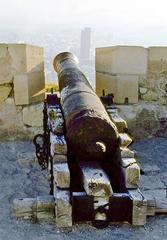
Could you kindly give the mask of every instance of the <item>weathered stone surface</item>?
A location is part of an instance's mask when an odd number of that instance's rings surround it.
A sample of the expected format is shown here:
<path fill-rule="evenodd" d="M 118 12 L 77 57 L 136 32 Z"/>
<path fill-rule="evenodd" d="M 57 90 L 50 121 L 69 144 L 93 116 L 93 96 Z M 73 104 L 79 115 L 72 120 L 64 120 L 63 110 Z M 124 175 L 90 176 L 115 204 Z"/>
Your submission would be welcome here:
<path fill-rule="evenodd" d="M 119 134 L 120 140 L 120 144 L 122 148 L 124 147 L 128 147 L 132 142 L 132 140 L 129 136 L 129 135 L 125 133 L 121 133 Z"/>
<path fill-rule="evenodd" d="M 156 165 L 142 164 L 142 169 L 144 172 L 144 174 L 156 174 L 160 172 L 160 168 Z"/>
<path fill-rule="evenodd" d="M 46 196 L 38 196 L 37 199 L 37 211 L 42 211 L 40 212 L 45 211 L 49 211 L 53 210 L 55 206 L 54 197 L 50 195 Z"/>
<path fill-rule="evenodd" d="M 34 215 L 35 210 L 36 212 L 36 199 L 34 198 L 21 198 L 19 199 L 14 199 L 13 204 L 13 209 L 14 215 L 18 218 L 23 218 L 27 219 L 28 218 L 32 218 Z"/>
<path fill-rule="evenodd" d="M 131 149 L 124 147 L 126 148 L 121 148 L 121 157 L 124 158 L 134 158 L 135 154 L 135 152 L 130 150 Z"/>
<path fill-rule="evenodd" d="M 41 90 L 44 90 L 45 84 L 44 72 L 42 71 L 39 72 L 25 73 L 26 74 L 15 75 L 14 80 L 14 90 L 15 104 L 18 105 L 27 105 L 31 103 L 43 101 L 45 97 L 45 92 Z"/>
<path fill-rule="evenodd" d="M 150 197 L 151 195 L 150 200 L 152 196 L 153 200 L 154 198 L 155 204 L 155 214 L 166 214 L 167 212 L 167 194 L 166 189 L 154 189 L 150 190 L 142 191 L 144 195 L 147 199 L 148 194 Z M 149 204 L 152 205 L 154 204 Z"/>
<path fill-rule="evenodd" d="M 151 190 L 162 189 L 166 189 L 166 188 L 165 184 L 161 181 L 160 176 L 156 175 L 157 176 L 152 175 L 154 176 L 148 176 L 142 175 L 140 181 L 140 189 L 143 190 Z"/>
<path fill-rule="evenodd" d="M 162 198 L 164 199 L 158 199 L 160 200 L 156 201 L 156 207 L 155 212 L 159 214 L 166 214 L 167 212 L 167 198 Z"/>
<path fill-rule="evenodd" d="M 67 154 L 67 144 L 65 139 L 63 135 L 61 136 L 53 135 L 55 134 L 51 133 L 50 138 L 51 145 L 51 149 L 52 155 L 56 154 L 65 155 Z"/>
<path fill-rule="evenodd" d="M 55 198 L 56 204 L 55 208 L 56 218 L 56 223 L 57 227 L 62 228 L 71 227 L 72 225 L 72 207 L 70 201 L 70 192 L 66 190 L 62 190 L 58 189 L 56 191 L 56 200 Z"/>
<path fill-rule="evenodd" d="M 148 89 L 146 88 L 141 87 L 139 88 L 140 94 L 146 94 Z"/>
<path fill-rule="evenodd" d="M 46 219 L 53 218 L 54 214 L 55 204 L 54 197 L 52 196 L 39 196 L 36 198 L 30 198 L 14 199 L 13 204 L 13 212 L 15 216 L 15 217 L 20 218 L 29 219 L 27 218 L 32 218 L 40 220 L 41 219 Z"/>
<path fill-rule="evenodd" d="M 157 72 L 162 73 L 164 71 L 166 71 L 167 67 L 167 47 L 149 47 L 148 52 L 148 70 L 152 73 L 159 73 Z"/>
<path fill-rule="evenodd" d="M 96 48 L 96 71 L 105 72 L 115 74 L 119 73 L 120 74 L 146 74 L 147 70 L 147 61 L 148 51 L 146 48 L 134 46 L 113 46 L 115 47 L 110 47 Z"/>
<path fill-rule="evenodd" d="M 126 121 L 119 116 L 118 113 L 114 113 L 116 112 L 112 113 L 112 112 L 108 114 L 110 115 L 112 121 L 113 121 L 117 128 L 119 132 L 120 133 L 121 133 L 125 132 L 128 127 L 127 128 L 127 124 Z"/>
<path fill-rule="evenodd" d="M 9 51 L 8 46 L 7 44 L 0 44 L 0 67 L 1 65 L 0 72 L 0 83 L 11 83 L 13 79 L 12 64 L 12 57 Z"/>
<path fill-rule="evenodd" d="M 41 71 L 44 69 L 44 65 L 43 48 L 40 47 L 23 44 L 0 44 L 0 63 L 1 67 L 0 72 L 0 82 L 3 83 L 7 83 L 12 82 L 15 75 L 20 74 L 26 73 L 31 71 L 32 72 L 36 72 Z"/>
<path fill-rule="evenodd" d="M 116 94 L 114 94 L 114 102 L 117 103 L 122 104 L 127 103 L 131 104 L 132 103 L 138 103 L 138 76 L 132 75 L 117 75 L 117 87 Z"/>
<path fill-rule="evenodd" d="M 129 192 L 133 200 L 133 209 L 132 220 L 132 224 L 136 226 L 142 226 L 146 224 L 147 207 L 147 201 L 143 196 L 139 189 L 135 190 L 129 190 Z"/>
<path fill-rule="evenodd" d="M 12 86 L 8 84 L 4 84 L 6 85 L 0 85 L 0 102 L 2 102 L 7 99 L 11 92 L 12 88 Z"/>
<path fill-rule="evenodd" d="M 24 166 L 22 167 L 33 165 L 31 164 L 35 163 L 35 161 L 36 157 L 34 152 L 27 152 L 21 153 L 21 152 L 17 154 L 17 160 L 20 166 Z"/>
<path fill-rule="evenodd" d="M 103 90 L 105 91 L 105 95 L 112 93 L 114 94 L 114 100 L 113 98 L 114 103 L 124 104 L 125 103 L 137 103 L 138 101 L 138 76 L 132 75 L 118 75 L 120 74 L 113 75 L 108 73 L 96 72 L 96 92 L 98 96 L 102 96 L 103 94 Z"/>
<path fill-rule="evenodd" d="M 67 163 L 67 155 L 65 155 L 55 154 L 53 157 L 53 161 L 54 165 L 56 163 Z"/>
<path fill-rule="evenodd" d="M 137 138 L 141 138 L 141 139 L 150 137 L 154 136 L 165 137 L 167 136 L 166 126 L 167 120 L 166 122 L 167 116 L 167 106 L 162 106 L 156 103 L 147 103 L 142 101 L 138 104 L 130 105 L 117 105 L 119 115 L 124 119 L 125 119 L 128 125 L 129 131 L 133 137 Z"/>
<path fill-rule="evenodd" d="M 1 141 L 3 138 L 7 139 L 11 138 L 15 138 L 20 135 L 21 130 L 23 132 L 24 132 L 22 118 L 22 109 L 19 108 L 15 106 L 13 98 L 9 98 L 5 101 L 0 103 L 0 123 Z"/>
<path fill-rule="evenodd" d="M 158 98 L 158 94 L 154 91 L 150 89 L 149 89 L 146 94 L 143 94 L 141 98 L 142 100 L 147 101 L 156 101 Z"/>
<path fill-rule="evenodd" d="M 58 109 L 57 110 L 52 108 L 51 110 L 50 108 L 48 115 L 49 113 L 49 118 L 48 123 L 50 131 L 55 134 L 62 134 L 63 136 L 64 124 L 64 120 L 62 114 L 62 113 L 57 111 Z"/>
<path fill-rule="evenodd" d="M 68 164 L 66 163 L 56 163 L 56 165 L 55 163 L 53 167 L 54 169 L 54 180 L 56 184 L 57 187 L 62 188 L 69 188 L 70 186 L 70 172 L 68 166 Z"/>
<path fill-rule="evenodd" d="M 122 166 L 124 171 L 126 183 L 126 187 L 129 188 L 138 188 L 140 180 L 140 168 L 137 163 L 135 159 L 133 158 L 122 158 Z"/>
<path fill-rule="evenodd" d="M 42 126 L 43 124 L 43 105 L 41 102 L 40 104 L 36 104 L 29 106 L 23 108 L 23 123 L 28 126 L 37 127 Z"/>
<path fill-rule="evenodd" d="M 147 216 L 154 216 L 155 214 L 156 201 L 154 197 L 146 191 L 142 191 L 142 195 L 143 194 L 145 199 L 147 200 Z"/>
<path fill-rule="evenodd" d="M 98 164 L 97 162 L 92 162 L 78 162 L 82 175 L 82 179 L 84 188 L 86 192 L 88 195 L 92 195 L 98 197 L 108 197 L 112 195 L 113 191 L 111 186 L 110 181 L 108 177 Z"/>

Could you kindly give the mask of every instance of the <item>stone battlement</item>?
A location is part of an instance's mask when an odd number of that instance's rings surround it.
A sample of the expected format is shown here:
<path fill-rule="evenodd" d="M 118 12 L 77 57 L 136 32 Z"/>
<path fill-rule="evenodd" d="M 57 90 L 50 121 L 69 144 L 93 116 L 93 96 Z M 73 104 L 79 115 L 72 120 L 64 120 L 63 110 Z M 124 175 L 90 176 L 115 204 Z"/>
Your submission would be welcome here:
<path fill-rule="evenodd" d="M 44 64 L 44 56 L 43 49 L 44 48 L 25 44 L 0 44 L 0 122 L 1 140 L 4 137 L 12 137 L 17 136 L 21 134 L 25 135 L 24 137 L 28 136 L 31 131 L 35 131 L 28 127 L 38 127 L 42 125 L 42 105 L 40 104 L 36 107 L 34 104 L 33 111 L 30 105 L 44 101 L 45 94 L 43 90 L 45 87 Z M 30 118 L 37 118 L 34 122 L 30 124 Z M 36 108 L 40 109 L 40 112 L 35 111 Z M 30 110 L 28 116 L 27 115 L 27 110 Z"/>
<path fill-rule="evenodd" d="M 126 97 L 129 103 L 138 103 L 139 100 L 143 100 L 147 102 L 155 102 L 163 105 L 167 105 L 167 47 L 151 47 L 147 48 L 136 46 L 116 46 L 112 47 L 96 48 L 96 92 L 101 97 L 104 89 L 105 94 L 112 93 L 114 94 L 114 102 L 120 104 L 124 104 Z"/>

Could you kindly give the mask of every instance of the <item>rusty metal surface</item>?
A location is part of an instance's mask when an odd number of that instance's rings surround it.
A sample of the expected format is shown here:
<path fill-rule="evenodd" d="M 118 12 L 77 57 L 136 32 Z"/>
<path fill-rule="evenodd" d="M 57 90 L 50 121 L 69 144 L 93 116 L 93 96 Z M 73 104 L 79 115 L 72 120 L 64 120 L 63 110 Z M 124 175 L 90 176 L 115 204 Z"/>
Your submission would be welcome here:
<path fill-rule="evenodd" d="M 98 160 L 107 159 L 107 154 L 111 158 L 117 147 L 118 149 L 118 134 L 116 126 L 112 122 L 109 117 L 102 103 L 93 90 L 90 84 L 83 73 L 80 70 L 78 66 L 78 62 L 75 56 L 70 53 L 62 53 L 55 57 L 54 63 L 54 67 L 57 72 L 59 81 L 59 87 L 61 94 L 61 103 L 65 119 L 66 127 L 66 135 L 68 146 L 70 151 L 75 152 L 77 157 L 84 160 Z M 104 145 L 105 147 L 105 152 L 104 149 Z"/>

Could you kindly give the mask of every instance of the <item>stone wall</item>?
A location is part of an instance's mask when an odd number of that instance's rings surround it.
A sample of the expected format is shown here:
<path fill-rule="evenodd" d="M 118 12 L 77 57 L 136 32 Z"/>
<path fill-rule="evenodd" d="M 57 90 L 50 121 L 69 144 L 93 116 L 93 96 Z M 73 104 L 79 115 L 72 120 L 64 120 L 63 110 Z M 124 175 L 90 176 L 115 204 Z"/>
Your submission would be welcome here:
<path fill-rule="evenodd" d="M 154 137 L 167 137 L 167 106 L 161 105 L 157 104 L 159 103 L 141 101 L 140 102 L 136 104 L 122 105 L 116 105 L 118 109 L 118 112 L 123 119 L 127 121 L 129 129 L 129 132 L 134 140 L 137 139 L 149 138 Z"/>
<path fill-rule="evenodd" d="M 163 105 L 167 105 L 167 47 L 151 47 L 147 48 L 134 46 L 114 46 L 116 47 L 98 48 L 96 50 L 96 91 L 99 96 L 101 96 L 104 89 L 106 94 L 113 93 L 115 97 L 114 98 L 115 103 L 123 104 L 125 102 L 125 98 L 129 98 L 129 103 L 136 103 L 141 100 L 148 102 L 152 101 Z"/>
<path fill-rule="evenodd" d="M 167 47 L 151 47 L 147 48 L 135 46 L 117 46 L 113 47 L 96 48 L 96 92 L 100 97 L 104 89 L 105 94 L 114 93 L 114 103 L 119 104 L 125 104 L 125 98 L 128 98 L 130 104 L 126 105 L 118 105 L 118 107 L 120 114 L 128 123 L 129 128 L 134 137 L 139 138 L 158 136 L 167 137 L 167 61 Z"/>
<path fill-rule="evenodd" d="M 45 82 L 44 71 L 44 63 L 43 48 L 24 44 L 0 44 L 0 140 L 12 138 L 31 138 L 37 132 L 41 130 L 42 122 L 42 112 L 43 104 L 41 103 L 44 99 L 45 94 L 44 93 Z"/>

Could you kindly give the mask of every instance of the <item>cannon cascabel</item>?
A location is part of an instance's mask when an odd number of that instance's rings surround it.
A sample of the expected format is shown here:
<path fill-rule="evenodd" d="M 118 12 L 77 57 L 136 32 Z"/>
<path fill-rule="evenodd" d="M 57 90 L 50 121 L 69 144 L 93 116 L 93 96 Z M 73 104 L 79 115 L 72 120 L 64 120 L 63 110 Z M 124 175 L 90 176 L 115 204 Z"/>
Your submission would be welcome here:
<path fill-rule="evenodd" d="M 90 84 L 85 76 L 81 71 L 78 66 L 78 61 L 76 57 L 71 53 L 67 52 L 63 52 L 56 56 L 54 60 L 54 68 L 58 75 L 58 79 L 61 96 L 61 103 L 66 125 L 66 137 L 69 151 L 74 153 L 79 158 L 85 160 L 92 160 L 96 161 L 106 159 L 106 155 L 113 156 L 118 147 L 118 137 L 119 137 L 117 129 L 113 122 L 110 119 L 104 107 L 99 98 L 95 93 Z"/>

